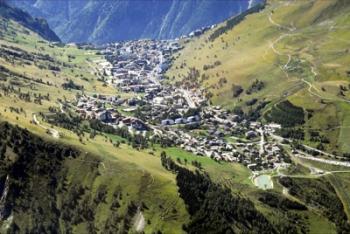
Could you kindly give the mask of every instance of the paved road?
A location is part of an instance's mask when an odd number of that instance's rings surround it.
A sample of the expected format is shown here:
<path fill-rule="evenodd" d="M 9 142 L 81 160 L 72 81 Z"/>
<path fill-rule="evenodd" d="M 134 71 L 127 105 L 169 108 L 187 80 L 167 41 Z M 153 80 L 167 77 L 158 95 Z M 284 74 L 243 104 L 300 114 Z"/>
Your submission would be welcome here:
<path fill-rule="evenodd" d="M 260 129 L 259 127 L 258 132 L 260 133 L 261 137 L 260 136 L 260 141 L 259 146 L 260 144 L 260 148 L 259 152 L 260 156 L 265 152 L 264 147 L 265 142 L 264 133 L 261 127 Z"/>
<path fill-rule="evenodd" d="M 297 155 L 293 155 L 296 157 L 310 160 L 315 161 L 316 161 L 328 164 L 340 166 L 346 167 L 350 167 L 350 162 L 345 162 L 341 161 L 331 160 L 320 158 L 309 156 L 304 156 L 300 154 L 295 154 Z M 304 153 L 300 151 L 299 151 L 297 152 Z"/>

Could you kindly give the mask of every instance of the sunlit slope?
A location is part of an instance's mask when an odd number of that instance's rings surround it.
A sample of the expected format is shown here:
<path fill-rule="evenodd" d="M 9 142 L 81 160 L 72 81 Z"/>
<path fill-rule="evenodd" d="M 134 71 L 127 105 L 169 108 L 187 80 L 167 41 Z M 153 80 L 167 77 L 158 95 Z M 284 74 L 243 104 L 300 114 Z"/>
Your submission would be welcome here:
<path fill-rule="evenodd" d="M 104 86 L 102 81 L 98 81 L 99 76 L 96 72 L 96 65 L 92 62 L 103 57 L 95 55 L 96 51 L 78 49 L 74 46 L 66 46 L 50 43 L 40 37 L 36 34 L 26 29 L 15 22 L 1 19 L 1 33 L 0 42 L 1 54 L 0 58 L 1 70 L 1 84 L 7 87 L 12 87 L 22 93 L 30 93 L 32 101 L 29 102 L 12 95 L 2 95 L 0 104 L 1 106 L 0 110 L 4 115 L 9 114 L 3 110 L 10 107 L 23 108 L 27 111 L 26 116 L 30 119 L 33 113 L 37 113 L 41 111 L 48 111 L 48 106 L 59 107 L 58 100 L 63 99 L 73 100 L 75 94 L 83 90 L 64 90 L 62 84 L 67 83 L 70 79 L 76 84 L 82 87 L 87 92 L 95 92 L 112 94 L 116 92 L 110 87 Z M 47 100 L 42 100 L 41 104 L 33 103 L 34 95 L 49 96 Z"/>
<path fill-rule="evenodd" d="M 8 122 L 26 129 L 50 142 L 64 146 L 72 146 L 81 152 L 81 156 L 74 160 L 66 160 L 60 168 L 63 177 L 59 177 L 58 181 L 67 185 L 67 190 L 61 194 L 54 190 L 57 207 L 61 210 L 66 210 L 64 200 L 73 201 L 70 197 L 80 186 L 84 187 L 84 195 L 77 199 L 78 205 L 71 209 L 77 218 L 71 217 L 72 222 L 67 222 L 60 220 L 59 229 L 64 230 L 71 230 L 78 233 L 87 233 L 93 227 L 103 231 L 118 224 L 115 229 L 134 230 L 134 216 L 130 217 L 129 227 L 125 228 L 124 221 L 117 219 L 111 207 L 115 189 L 121 187 L 123 191 L 123 200 L 120 204 L 119 215 L 124 217 L 132 202 L 138 206 L 142 203 L 148 208 L 141 208 L 146 223 L 144 229 L 148 233 L 159 230 L 168 233 L 174 231 L 178 233 L 182 233 L 182 224 L 187 223 L 189 216 L 182 200 L 178 198 L 175 176 L 164 169 L 160 164 L 159 155 L 153 156 L 146 151 L 138 151 L 123 143 L 118 149 L 113 144 L 117 139 L 97 136 L 92 140 L 88 133 L 83 133 L 80 137 L 73 131 L 49 125 L 40 117 L 40 113 L 48 113 L 50 108 L 60 109 L 60 100 L 74 101 L 75 95 L 83 90 L 69 89 L 65 90 L 61 85 L 71 80 L 79 86 L 84 86 L 85 92 L 109 94 L 116 94 L 115 90 L 97 79 L 102 75 L 97 73 L 96 65 L 93 61 L 102 59 L 102 56 L 96 55 L 96 51 L 79 49 L 74 46 L 51 44 L 35 34 L 12 21 L 0 21 L 7 24 L 1 28 L 0 48 L 1 52 L 0 61 L 0 122 Z M 45 222 L 52 217 L 40 218 L 29 203 L 30 209 L 25 211 L 20 210 L 13 213 L 13 223 L 19 226 L 20 230 L 38 230 L 37 224 Z M 31 194 L 37 187 L 33 185 L 24 195 L 32 197 L 33 201 L 42 200 L 38 206 L 42 209 L 50 202 L 42 198 L 43 194 Z M 83 207 L 85 201 L 93 210 L 93 217 L 82 217 L 75 208 Z M 100 188 L 106 189 L 106 200 L 95 206 L 94 200 Z M 26 178 L 30 184 L 36 184 L 35 174 L 29 174 Z M 1 229 L 6 227 L 6 223 L 0 223 Z M 38 120 L 41 124 L 34 124 L 34 119 Z M 39 96 L 46 97 L 37 102 Z M 35 164 L 36 168 L 41 166 L 40 162 Z M 45 176 L 40 183 L 46 183 Z M 29 94 L 30 102 L 24 94 Z M 49 134 L 48 129 L 54 134 Z"/>
<path fill-rule="evenodd" d="M 185 43 L 185 48 L 175 56 L 174 64 L 168 72 L 169 79 L 178 81 L 186 80 L 189 69 L 194 67 L 201 72 L 197 80 L 202 88 L 206 89 L 209 96 L 214 104 L 218 104 L 231 108 L 235 106 L 241 106 L 246 110 L 253 110 L 264 100 L 274 103 L 288 98 L 294 104 L 314 112 L 313 117 L 307 121 L 309 127 L 319 129 L 332 136 L 332 147 L 337 150 L 344 151 L 350 150 L 345 141 L 349 137 L 343 128 L 349 121 L 344 113 L 349 111 L 350 96 L 349 87 L 350 76 L 348 64 L 350 63 L 350 5 L 348 1 L 339 0 L 335 1 L 268 1 L 264 9 L 260 12 L 248 15 L 245 19 L 233 28 L 213 40 L 208 39 L 216 29 L 211 30 L 201 37 Z M 255 80 L 263 82 L 262 89 L 252 89 Z M 255 105 L 247 105 L 247 101 L 256 99 L 258 100 Z M 324 119 L 325 114 L 330 115 L 331 123 Z M 242 93 L 235 93 L 238 87 L 242 88 Z M 328 109 L 336 110 L 328 114 Z M 225 26 L 225 22 L 217 27 Z"/>

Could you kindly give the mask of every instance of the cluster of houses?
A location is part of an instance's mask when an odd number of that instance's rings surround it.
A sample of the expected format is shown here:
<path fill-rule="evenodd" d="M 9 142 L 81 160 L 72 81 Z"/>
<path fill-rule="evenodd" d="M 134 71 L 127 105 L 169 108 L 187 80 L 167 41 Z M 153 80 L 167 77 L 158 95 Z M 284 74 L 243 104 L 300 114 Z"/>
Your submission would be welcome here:
<path fill-rule="evenodd" d="M 201 123 L 202 129 L 206 129 L 204 134 L 193 134 L 194 132 L 184 129 L 174 128 L 163 131 L 168 138 L 176 139 L 175 143 L 185 150 L 199 156 L 203 156 L 210 157 L 218 161 L 222 160 L 232 162 L 236 162 L 244 164 L 252 170 L 262 170 L 274 168 L 281 164 L 289 161 L 288 157 L 276 141 L 270 139 L 262 141 L 271 133 L 282 126 L 276 124 L 264 125 L 255 122 L 249 123 L 239 116 L 220 109 L 221 108 L 204 107 L 199 117 Z"/>
<path fill-rule="evenodd" d="M 121 104 L 118 98 L 113 96 L 111 97 L 107 97 L 103 95 L 98 95 L 97 97 L 93 97 L 84 95 L 78 98 L 76 106 L 76 112 L 79 113 L 82 118 L 89 119 L 95 119 L 99 120 L 104 123 L 116 127 L 128 127 L 130 132 L 134 133 L 139 132 L 144 133 L 149 130 L 148 126 L 142 121 L 140 119 L 128 116 L 125 116 L 118 112 L 113 106 L 117 106 Z M 121 102 L 124 103 L 125 101 Z"/>
<path fill-rule="evenodd" d="M 199 115 L 192 115 L 194 116 L 184 117 L 178 117 L 175 119 L 170 119 L 170 118 L 162 120 L 161 123 L 161 125 L 165 126 L 169 125 L 182 124 L 196 124 L 200 123 L 200 119 L 201 119 Z"/>
<path fill-rule="evenodd" d="M 109 63 L 109 65 L 105 64 L 104 67 L 107 71 L 103 73 L 110 74 L 108 82 L 121 91 L 126 92 L 144 92 L 149 93 L 159 88 L 160 84 L 159 80 L 162 78 L 162 74 L 169 68 L 172 53 L 176 52 L 181 48 L 178 41 L 172 40 L 157 41 L 155 40 L 139 40 L 135 41 L 131 41 L 108 44 L 102 52 L 105 56 Z"/>
<path fill-rule="evenodd" d="M 133 92 L 133 97 L 126 99 L 115 97 L 107 97 L 102 95 L 88 96 L 82 96 L 77 100 L 76 110 L 84 118 L 98 119 L 103 123 L 117 127 L 128 127 L 131 133 L 142 133 L 150 137 L 155 135 L 172 140 L 174 144 L 198 156 L 210 157 L 216 160 L 222 160 L 242 163 L 252 170 L 261 170 L 273 168 L 282 163 L 287 162 L 288 158 L 280 144 L 267 136 L 282 126 L 276 125 L 263 125 L 259 123 L 251 123 L 240 116 L 229 112 L 219 107 L 210 106 L 199 90 L 189 90 L 183 87 L 177 87 L 161 82 L 162 76 L 171 62 L 171 55 L 181 47 L 177 41 L 165 41 L 139 40 L 119 43 L 109 44 L 101 51 L 107 59 L 100 62 L 100 68 L 109 78 L 108 83 L 123 92 Z M 129 114 L 123 115 L 119 110 L 121 109 Z"/>
<path fill-rule="evenodd" d="M 149 119 L 145 121 L 135 117 L 124 116 L 115 108 L 122 105 L 127 107 L 131 104 L 130 100 L 125 100 L 115 97 L 107 97 L 103 95 L 98 95 L 94 97 L 84 95 L 77 100 L 76 111 L 83 117 L 89 119 L 97 119 L 106 124 L 121 128 L 127 126 L 132 133 L 144 133 L 148 131 L 156 135 L 172 139 L 175 144 L 187 151 L 199 156 L 203 156 L 212 158 L 218 161 L 222 160 L 232 162 L 242 163 L 252 170 L 262 170 L 274 168 L 282 163 L 288 162 L 287 157 L 282 149 L 277 142 L 270 139 L 262 141 L 262 137 L 266 137 L 282 126 L 274 124 L 264 125 L 255 122 L 249 123 L 237 115 L 229 113 L 221 108 L 208 106 L 202 107 L 202 112 L 185 117 L 169 118 L 162 119 L 159 117 L 155 123 L 151 125 L 149 120 L 157 116 L 154 112 L 161 113 L 166 113 L 157 110 L 162 107 L 166 109 L 167 105 L 173 106 L 166 102 L 167 98 L 164 98 L 162 104 L 155 104 L 154 100 L 144 103 L 154 104 L 149 111 L 144 113 L 144 118 Z M 203 134 L 197 134 L 195 130 L 193 131 L 177 126 L 186 126 L 194 123 L 204 129 Z M 189 109 L 188 104 L 180 110 Z"/>

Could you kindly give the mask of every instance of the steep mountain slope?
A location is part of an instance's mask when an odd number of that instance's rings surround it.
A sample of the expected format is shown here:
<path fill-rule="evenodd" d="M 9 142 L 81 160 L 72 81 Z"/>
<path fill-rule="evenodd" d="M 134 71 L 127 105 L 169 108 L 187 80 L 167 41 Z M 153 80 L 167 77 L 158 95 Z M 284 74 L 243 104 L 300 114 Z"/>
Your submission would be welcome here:
<path fill-rule="evenodd" d="M 1 169 L 0 167 L 1 219 L 0 225 L 3 233 L 6 228 L 8 233 L 29 231 L 35 233 L 67 232 L 72 233 L 94 233 L 98 231 L 105 233 L 124 233 L 134 229 L 134 216 L 139 213 L 148 220 L 147 230 L 175 231 L 181 233 L 181 223 L 185 222 L 188 217 L 183 203 L 177 200 L 176 187 L 170 174 L 166 179 L 139 169 L 138 167 L 130 163 L 120 162 L 113 160 L 106 160 L 98 156 L 81 152 L 75 148 L 44 140 L 32 134 L 28 131 L 1 122 L 0 129 Z M 170 215 L 166 213 L 170 203 L 174 214 Z M 168 223 L 162 223 L 160 216 Z"/>
<path fill-rule="evenodd" d="M 34 233 L 55 232 L 93 233 L 98 230 L 105 233 L 115 233 L 117 229 L 122 233 L 134 230 L 134 215 L 141 214 L 145 222 L 144 231 L 182 232 L 182 224 L 187 223 L 189 216 L 182 201 L 178 198 L 175 176 L 163 169 L 158 157 L 150 155 L 147 151 L 138 151 L 126 144 L 122 144 L 117 148 L 112 144 L 121 139 L 116 136 L 110 139 L 106 135 L 97 133 L 92 139 L 87 132 L 83 133 L 72 128 L 67 129 L 49 124 L 43 119 L 43 114 L 49 114 L 58 111 L 64 116 L 70 116 L 59 103 L 63 100 L 72 100 L 81 91 L 64 89 L 61 86 L 70 80 L 79 86 L 83 86 L 86 92 L 114 94 L 114 90 L 98 81 L 93 60 L 102 58 L 93 51 L 50 43 L 28 29 L 11 20 L 1 20 L 0 53 L 0 97 L 1 167 L 0 172 L 1 176 L 0 191 L 2 197 L 1 202 L 0 223 L 1 233 L 9 233 L 30 231 Z M 20 127 L 14 127 L 2 122 L 9 122 Z"/>
<path fill-rule="evenodd" d="M 233 19 L 221 24 L 198 39 L 185 41 L 185 49 L 176 55 L 174 64 L 168 74 L 171 80 L 188 85 L 189 70 L 194 68 L 199 71 L 199 75 L 193 78 L 192 85 L 201 87 L 214 104 L 224 105 L 231 110 L 240 106 L 253 121 L 263 115 L 269 121 L 279 121 L 270 116 L 281 116 L 281 105 L 288 106 L 288 101 L 276 107 L 276 103 L 288 100 L 291 106 L 301 107 L 305 113 L 304 125 L 297 124 L 286 134 L 298 136 L 309 144 L 329 150 L 340 155 L 350 152 L 348 129 L 349 125 L 350 97 L 349 86 L 350 78 L 349 69 L 350 55 L 349 51 L 350 5 L 348 1 L 341 0 L 333 1 L 285 1 L 281 2 L 270 0 L 260 12 L 247 15 L 243 21 Z M 292 114 L 284 111 L 285 116 L 280 120 L 285 120 Z M 301 134 L 294 133 L 301 130 Z"/>
<path fill-rule="evenodd" d="M 72 42 L 94 42 L 98 43 L 109 42 L 119 40 L 126 40 L 144 38 L 156 38 L 160 39 L 169 38 L 174 38 L 181 35 L 189 33 L 193 30 L 216 23 L 247 9 L 249 6 L 254 5 L 257 0 L 247 1 L 235 1 L 231 0 L 217 1 L 204 0 L 182 1 L 175 1 L 169 0 L 159 1 L 155 0 L 149 1 L 132 0 L 126 1 L 99 1 L 91 0 L 87 1 L 77 0 L 51 1 L 33 0 L 29 1 L 17 0 L 11 0 L 10 3 L 29 11 L 32 15 L 43 17 L 48 20 L 50 25 L 55 31 L 64 41 Z"/>
<path fill-rule="evenodd" d="M 9 6 L 3 2 L 0 2 L 0 16 L 7 19 L 11 19 L 16 21 L 26 27 L 37 33 L 41 36 L 46 39 L 46 40 L 59 42 L 60 40 L 56 34 L 50 29 L 47 23 L 44 19 L 40 19 L 34 18 L 32 16 L 25 12 L 19 9 L 15 8 Z"/>

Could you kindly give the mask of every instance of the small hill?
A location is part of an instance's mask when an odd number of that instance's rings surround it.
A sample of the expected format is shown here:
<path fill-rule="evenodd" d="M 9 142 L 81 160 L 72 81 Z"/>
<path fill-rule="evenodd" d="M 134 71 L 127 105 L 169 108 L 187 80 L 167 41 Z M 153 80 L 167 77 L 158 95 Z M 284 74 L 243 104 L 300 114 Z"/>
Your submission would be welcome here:
<path fill-rule="evenodd" d="M 173 65 L 168 74 L 169 79 L 180 84 L 184 84 L 202 88 L 214 104 L 222 105 L 229 109 L 242 108 L 250 119 L 254 120 L 263 118 L 275 104 L 287 100 L 293 105 L 303 108 L 306 114 L 305 124 L 300 125 L 305 134 L 305 140 L 312 145 L 322 147 L 340 154 L 350 152 L 348 141 L 349 137 L 348 133 L 350 104 L 350 71 L 348 65 L 350 61 L 349 43 L 350 39 L 349 29 L 350 25 L 349 13 L 350 7 L 349 1 L 340 0 L 328 1 L 317 0 L 309 1 L 280 1 L 268 0 L 266 4 L 249 13 L 235 17 L 219 25 L 199 38 L 183 41 L 185 49 L 175 55 Z M 326 135 L 330 143 L 321 145 L 310 136 L 316 131 L 320 132 L 321 138 Z M 192 84 L 188 84 L 190 71 L 194 69 L 200 71 Z"/>
<path fill-rule="evenodd" d="M 4 18 L 5 19 L 11 19 L 15 21 L 37 33 L 45 39 L 49 41 L 53 41 L 58 42 L 60 41 L 59 37 L 50 29 L 45 19 L 34 18 L 23 10 L 17 8 L 11 7 L 3 1 L 1 2 L 0 3 L 0 17 Z"/>

